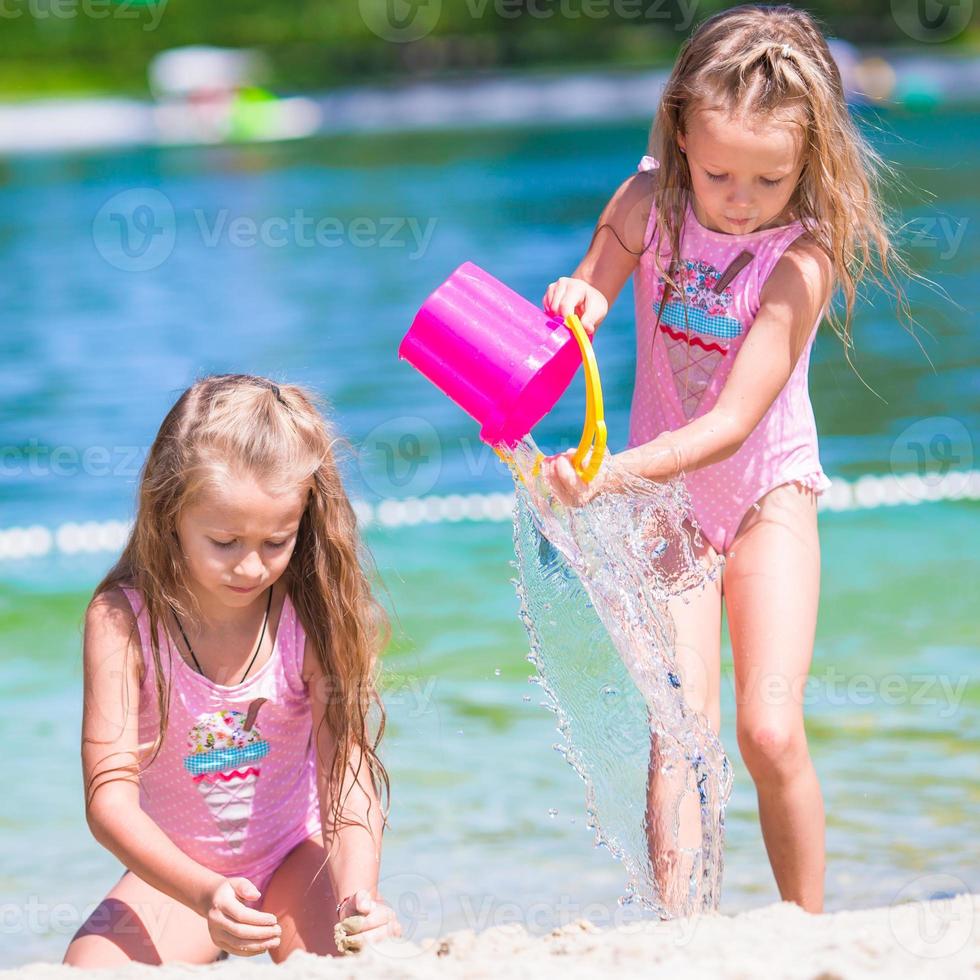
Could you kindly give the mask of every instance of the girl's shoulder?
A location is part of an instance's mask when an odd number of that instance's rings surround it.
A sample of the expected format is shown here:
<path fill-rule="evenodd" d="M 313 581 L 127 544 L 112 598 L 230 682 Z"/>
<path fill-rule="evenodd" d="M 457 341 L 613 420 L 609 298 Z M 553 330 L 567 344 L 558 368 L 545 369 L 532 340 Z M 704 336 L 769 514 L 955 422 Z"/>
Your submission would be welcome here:
<path fill-rule="evenodd" d="M 822 320 L 826 314 L 833 292 L 835 280 L 834 263 L 820 244 L 807 230 L 791 241 L 780 254 L 767 278 L 760 288 L 759 303 L 771 302 L 793 310 L 796 327 L 800 332 L 800 344 L 809 336 L 815 320 Z"/>
<path fill-rule="evenodd" d="M 135 670 L 137 680 L 142 681 L 143 667 L 137 620 L 130 602 L 121 587 L 113 586 L 97 593 L 90 601 L 85 612 L 83 657 L 87 671 L 97 670 L 127 650 L 133 651 L 136 656 L 126 658 L 125 663 Z"/>
<path fill-rule="evenodd" d="M 835 271 L 834 263 L 811 229 L 805 229 L 789 243 L 778 260 L 777 267 L 793 266 L 806 280 L 817 285 L 820 291 L 829 294 L 833 287 Z"/>
<path fill-rule="evenodd" d="M 122 581 L 109 586 L 93 596 L 89 603 L 86 615 L 105 616 L 114 614 L 122 617 L 130 628 L 135 630 L 137 623 L 137 614 L 143 604 L 142 595 L 130 581 Z"/>
<path fill-rule="evenodd" d="M 640 169 L 623 180 L 610 199 L 603 219 L 615 228 L 622 237 L 622 242 L 631 253 L 638 255 L 644 250 L 646 234 L 659 178 L 657 168 Z"/>
<path fill-rule="evenodd" d="M 628 187 L 630 193 L 636 200 L 641 201 L 645 199 L 652 201 L 653 195 L 661 180 L 660 164 L 653 156 L 643 156 L 638 164 L 636 172 L 624 181 L 624 186 Z"/>
<path fill-rule="evenodd" d="M 115 616 L 120 616 L 128 622 L 135 624 L 136 618 L 132 604 L 124 590 L 134 588 L 130 583 L 117 583 L 96 593 L 89 602 L 86 612 L 86 621 L 90 616 L 100 620 Z"/>

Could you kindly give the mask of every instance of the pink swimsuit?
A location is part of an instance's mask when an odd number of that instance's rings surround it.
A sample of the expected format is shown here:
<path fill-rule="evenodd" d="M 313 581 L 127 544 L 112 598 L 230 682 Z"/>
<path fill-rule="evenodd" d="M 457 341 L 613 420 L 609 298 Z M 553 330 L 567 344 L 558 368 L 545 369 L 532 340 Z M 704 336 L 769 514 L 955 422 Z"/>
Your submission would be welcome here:
<path fill-rule="evenodd" d="M 675 293 L 669 292 L 657 327 L 657 314 L 664 296 L 664 282 L 654 267 L 655 241 L 640 259 L 635 275 L 637 334 L 637 366 L 630 422 L 629 447 L 648 442 L 661 433 L 678 429 L 713 408 L 760 306 L 761 288 L 787 247 L 807 229 L 800 221 L 776 228 L 735 235 L 707 229 L 697 219 L 689 201 L 681 239 L 681 283 L 685 286 L 687 309 Z M 821 493 L 831 485 L 819 462 L 816 427 L 808 392 L 809 354 L 826 305 L 818 317 L 792 374 L 761 421 L 737 451 L 726 459 L 684 474 L 694 513 L 705 537 L 718 553 L 727 553 L 747 510 L 773 487 L 795 481 Z M 651 171 L 660 165 L 653 157 L 644 156 L 638 169 Z M 655 213 L 652 209 L 643 242 L 655 233 Z"/>
<path fill-rule="evenodd" d="M 298 843 L 321 832 L 310 700 L 302 675 L 305 633 L 287 594 L 284 601 L 271 658 L 242 683 L 233 686 L 215 685 L 184 661 L 166 630 L 160 626 L 160 655 L 166 681 L 172 680 L 168 725 L 162 747 L 154 762 L 140 771 L 140 806 L 186 855 L 224 876 L 245 876 L 263 893 L 276 868 Z M 160 731 L 148 620 L 139 591 L 126 588 L 124 592 L 138 620 L 145 670 L 140 692 L 139 735 L 141 746 L 150 747 Z"/>

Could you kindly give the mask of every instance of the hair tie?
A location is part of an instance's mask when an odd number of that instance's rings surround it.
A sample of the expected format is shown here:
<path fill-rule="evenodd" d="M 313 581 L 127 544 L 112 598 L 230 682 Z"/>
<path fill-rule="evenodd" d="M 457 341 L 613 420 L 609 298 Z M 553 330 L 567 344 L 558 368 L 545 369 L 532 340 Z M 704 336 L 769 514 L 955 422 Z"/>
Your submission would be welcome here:
<path fill-rule="evenodd" d="M 781 53 L 783 58 L 790 59 L 795 53 L 792 47 L 787 43 L 782 45 Z"/>
<path fill-rule="evenodd" d="M 260 383 L 268 389 L 272 391 L 279 402 L 284 405 L 288 405 L 282 396 L 280 389 L 277 384 L 271 382 L 264 379 L 261 379 Z"/>

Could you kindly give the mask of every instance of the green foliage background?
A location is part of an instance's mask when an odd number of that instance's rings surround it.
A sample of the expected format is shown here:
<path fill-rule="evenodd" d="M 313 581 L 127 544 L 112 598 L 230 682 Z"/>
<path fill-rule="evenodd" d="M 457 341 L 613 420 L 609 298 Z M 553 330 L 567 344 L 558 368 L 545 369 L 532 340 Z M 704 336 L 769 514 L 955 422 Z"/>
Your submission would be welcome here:
<path fill-rule="evenodd" d="M 270 85 L 282 91 L 323 89 L 350 82 L 516 67 L 559 68 L 601 66 L 638 67 L 669 63 L 694 24 L 729 4 L 700 0 L 678 3 L 665 0 L 276 0 L 0 0 L 0 89 L 7 98 L 59 92 L 145 94 L 147 62 L 156 52 L 188 43 L 257 48 L 267 54 L 271 68 Z M 845 0 L 801 4 L 819 19 L 829 34 L 869 45 L 907 45 L 933 54 L 939 47 L 980 47 L 975 23 L 947 45 L 918 43 L 902 32 L 892 14 L 892 4 L 918 0 Z M 404 42 L 381 38 L 368 24 L 383 18 L 391 3 L 405 16 L 415 8 L 432 22 L 432 31 L 420 39 Z"/>

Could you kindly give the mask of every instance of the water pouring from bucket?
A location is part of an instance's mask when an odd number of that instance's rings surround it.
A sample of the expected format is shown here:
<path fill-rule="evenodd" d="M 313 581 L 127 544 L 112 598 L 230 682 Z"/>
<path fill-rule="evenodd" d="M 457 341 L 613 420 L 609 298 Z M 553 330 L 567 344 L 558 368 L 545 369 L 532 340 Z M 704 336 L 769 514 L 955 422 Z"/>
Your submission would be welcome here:
<path fill-rule="evenodd" d="M 586 373 L 586 414 L 582 437 L 571 462 L 585 483 L 591 481 L 601 466 L 607 442 L 598 369 L 591 341 L 577 316 L 550 316 L 472 262 L 465 262 L 424 301 L 399 348 L 399 357 L 409 362 L 481 425 L 480 436 L 507 461 L 514 446 L 554 407 L 582 363 Z"/>

